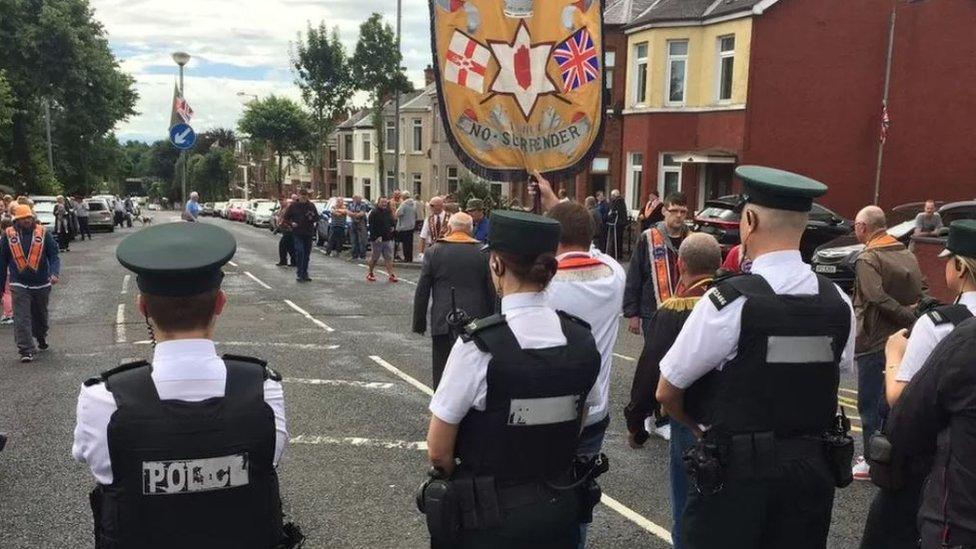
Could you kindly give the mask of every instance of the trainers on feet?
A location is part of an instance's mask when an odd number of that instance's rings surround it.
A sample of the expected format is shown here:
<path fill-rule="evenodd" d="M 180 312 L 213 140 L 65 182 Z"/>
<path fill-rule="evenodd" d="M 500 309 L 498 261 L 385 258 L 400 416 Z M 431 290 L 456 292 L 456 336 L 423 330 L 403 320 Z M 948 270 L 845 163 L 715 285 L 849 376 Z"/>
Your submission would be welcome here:
<path fill-rule="evenodd" d="M 871 480 L 870 470 L 870 466 L 863 456 L 858 456 L 852 469 L 852 473 L 854 480 L 869 481 Z"/>
<path fill-rule="evenodd" d="M 49 349 L 49 346 L 45 338 L 37 338 L 38 348 L 39 349 L 43 351 Z"/>
<path fill-rule="evenodd" d="M 651 433 L 654 435 L 667 441 L 670 441 L 671 433 L 671 428 L 670 423 L 659 427 L 655 427 Z"/>
<path fill-rule="evenodd" d="M 21 355 L 20 360 L 21 363 L 28 363 L 33 362 L 34 358 L 33 354 L 25 354 Z"/>
<path fill-rule="evenodd" d="M 14 321 L 12 317 L 3 317 L 1 318 L 0 319 L 0 325 L 9 325 L 14 323 Z"/>
<path fill-rule="evenodd" d="M 398 282 L 398 278 L 394 275 L 390 274 L 392 275 L 389 275 L 388 280 L 390 283 L 396 283 Z"/>
<path fill-rule="evenodd" d="M 366 280 L 369 282 L 375 282 L 376 280 L 376 278 L 374 274 L 372 273 L 368 273 L 366 277 Z"/>

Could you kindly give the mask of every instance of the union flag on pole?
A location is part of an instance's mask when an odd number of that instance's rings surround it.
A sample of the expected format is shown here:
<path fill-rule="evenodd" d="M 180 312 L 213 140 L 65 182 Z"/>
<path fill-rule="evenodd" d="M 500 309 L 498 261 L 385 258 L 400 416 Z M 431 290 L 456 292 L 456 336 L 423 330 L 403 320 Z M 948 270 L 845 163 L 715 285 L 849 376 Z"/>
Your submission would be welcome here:
<path fill-rule="evenodd" d="M 189 124 L 194 115 L 194 111 L 182 95 L 176 83 L 174 83 L 174 95 L 171 113 L 170 127 L 182 123 Z"/>
<path fill-rule="evenodd" d="M 452 37 L 446 56 L 444 75 L 445 80 L 471 89 L 479 93 L 483 93 L 484 85 L 484 79 L 488 63 L 491 58 L 489 50 L 473 39 L 459 31 L 455 30 Z"/>

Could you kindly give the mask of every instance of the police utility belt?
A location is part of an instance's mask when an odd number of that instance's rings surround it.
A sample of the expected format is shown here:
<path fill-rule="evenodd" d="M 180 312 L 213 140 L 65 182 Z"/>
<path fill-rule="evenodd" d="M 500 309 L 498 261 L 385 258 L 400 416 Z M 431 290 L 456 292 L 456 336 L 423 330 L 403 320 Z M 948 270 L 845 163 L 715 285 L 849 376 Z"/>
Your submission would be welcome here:
<path fill-rule="evenodd" d="M 844 488 L 853 482 L 851 466 L 854 455 L 854 440 L 849 434 L 850 422 L 842 408 L 834 426 L 826 432 L 818 434 L 782 436 L 772 431 L 730 434 L 716 434 L 710 431 L 693 447 L 684 453 L 683 462 L 695 488 L 702 495 L 714 495 L 722 490 L 727 480 L 760 480 L 773 478 L 784 461 L 821 455 L 825 457 L 837 487 Z"/>
<path fill-rule="evenodd" d="M 419 511 L 425 514 L 432 540 L 436 542 L 454 542 L 462 530 L 490 530 L 501 526 L 506 514 L 523 507 L 560 497 L 577 497 L 581 501 L 579 522 L 586 523 L 592 522 L 592 510 L 601 499 L 602 491 L 595 479 L 610 469 L 607 455 L 601 454 L 593 458 L 578 456 L 571 471 L 558 482 L 539 479 L 533 480 L 504 480 L 489 476 L 473 477 L 458 472 L 453 478 L 446 478 L 440 468 L 432 468 L 428 474 L 429 478 L 418 488 L 416 502 Z"/>

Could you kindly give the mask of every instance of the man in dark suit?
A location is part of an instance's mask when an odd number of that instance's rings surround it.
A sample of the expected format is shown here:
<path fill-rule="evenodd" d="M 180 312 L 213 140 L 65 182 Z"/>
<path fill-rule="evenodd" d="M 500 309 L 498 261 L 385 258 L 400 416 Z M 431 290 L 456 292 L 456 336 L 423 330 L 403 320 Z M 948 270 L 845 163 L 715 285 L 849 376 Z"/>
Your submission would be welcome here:
<path fill-rule="evenodd" d="M 488 316 L 493 313 L 496 297 L 488 266 L 487 254 L 481 252 L 482 244 L 472 237 L 472 219 L 467 213 L 457 213 L 450 217 L 448 235 L 438 241 L 424 254 L 422 271 L 415 295 L 413 321 L 413 332 L 423 335 L 427 330 L 427 316 L 428 302 L 433 298 L 430 310 L 432 345 L 433 383 L 435 390 L 439 384 L 448 357 L 458 335 L 458 330 L 449 325 L 448 316 L 452 309 L 451 289 L 454 288 L 457 307 L 472 319 Z"/>

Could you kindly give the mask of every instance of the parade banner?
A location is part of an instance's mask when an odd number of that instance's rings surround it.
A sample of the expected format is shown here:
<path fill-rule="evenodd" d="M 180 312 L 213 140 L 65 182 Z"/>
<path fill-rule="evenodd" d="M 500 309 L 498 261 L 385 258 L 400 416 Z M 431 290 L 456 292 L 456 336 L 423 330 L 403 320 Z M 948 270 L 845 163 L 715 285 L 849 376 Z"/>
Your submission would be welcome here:
<path fill-rule="evenodd" d="M 490 180 L 523 181 L 536 169 L 551 178 L 569 177 L 582 170 L 599 148 L 603 127 L 604 97 L 602 2 L 595 0 L 430 0 L 432 45 L 441 115 L 450 144 L 459 158 L 473 173 Z"/>

